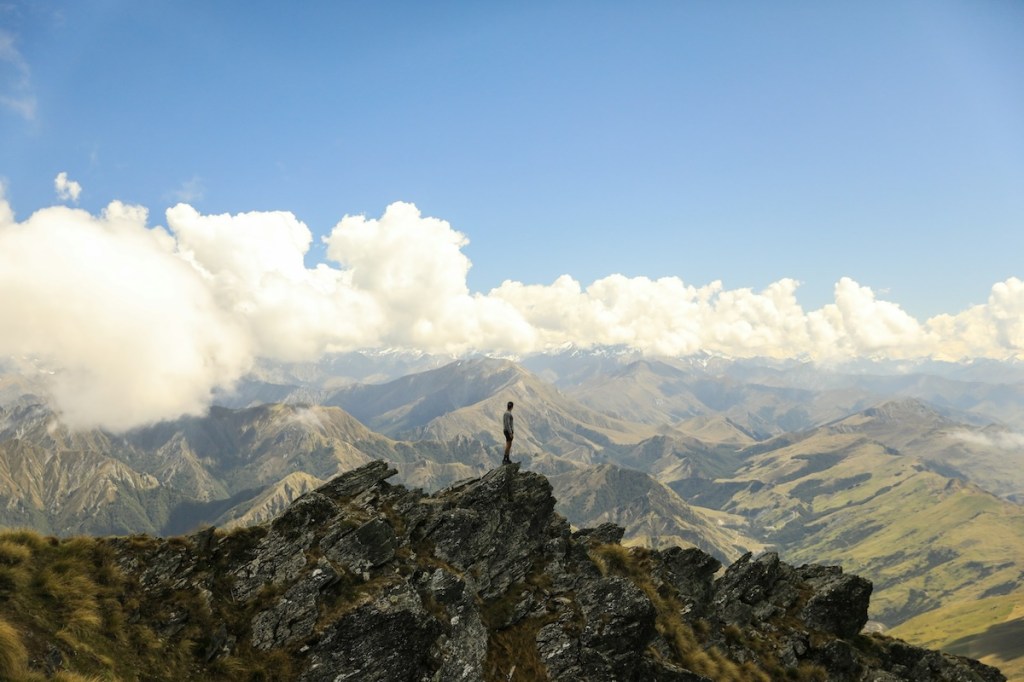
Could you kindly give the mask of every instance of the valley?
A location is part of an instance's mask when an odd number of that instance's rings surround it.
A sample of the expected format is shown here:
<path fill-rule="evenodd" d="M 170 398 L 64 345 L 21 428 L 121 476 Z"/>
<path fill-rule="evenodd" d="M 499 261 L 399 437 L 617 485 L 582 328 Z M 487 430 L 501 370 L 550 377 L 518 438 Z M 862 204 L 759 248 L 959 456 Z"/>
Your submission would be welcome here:
<path fill-rule="evenodd" d="M 340 356 L 310 367 L 263 367 L 203 416 L 178 419 L 118 433 L 67 430 L 51 408 L 39 383 L 7 374 L 0 386 L 0 525 L 58 535 L 181 534 L 207 524 L 230 528 L 270 521 L 295 499 L 340 473 L 382 458 L 397 469 L 396 482 L 433 492 L 495 468 L 500 459 L 500 417 L 504 401 L 515 400 L 517 433 L 512 457 L 525 468 L 549 477 L 560 512 L 578 529 L 610 522 L 624 527 L 626 544 L 696 546 L 724 562 L 771 549 L 793 564 L 828 562 L 874 582 L 869 627 L 887 630 L 914 643 L 946 649 L 1024 673 L 1024 653 L 1014 636 L 1022 617 L 1014 605 L 1024 602 L 1024 413 L 1021 382 L 1002 383 L 990 368 L 928 367 L 895 376 L 882 366 L 845 373 L 792 362 L 727 361 L 721 358 L 653 359 L 613 351 L 587 352 L 572 350 L 524 359 Z"/>

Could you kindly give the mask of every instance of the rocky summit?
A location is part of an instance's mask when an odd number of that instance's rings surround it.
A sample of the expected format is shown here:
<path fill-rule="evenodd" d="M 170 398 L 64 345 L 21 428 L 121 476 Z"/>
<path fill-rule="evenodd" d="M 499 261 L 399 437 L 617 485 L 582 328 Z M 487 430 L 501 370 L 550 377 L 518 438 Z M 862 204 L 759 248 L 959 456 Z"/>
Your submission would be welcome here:
<path fill-rule="evenodd" d="M 186 537 L 159 539 L 146 536 L 68 541 L 97 586 L 96 618 L 67 615 L 87 607 L 51 586 L 40 608 L 67 609 L 59 619 L 17 612 L 18 599 L 39 586 L 27 577 L 21 597 L 0 576 L 0 646 L 7 630 L 21 634 L 22 662 L 8 656 L 11 667 L 22 663 L 26 680 L 83 673 L 118 679 L 282 679 L 307 681 L 644 680 L 687 682 L 730 680 L 926 681 L 1004 681 L 997 669 L 966 659 L 917 648 L 882 635 L 863 633 L 872 584 L 835 566 L 788 566 L 776 554 L 746 555 L 727 568 L 699 548 L 655 550 L 621 546 L 622 528 L 610 524 L 574 531 L 557 512 L 549 480 L 512 464 L 430 494 L 386 482 L 396 471 L 380 460 L 339 476 L 301 497 L 271 522 L 226 533 L 211 528 Z M 9 568 L 62 546 L 61 541 L 36 537 L 0 540 L 0 563 Z M 77 592 L 89 591 L 91 583 L 79 575 Z"/>

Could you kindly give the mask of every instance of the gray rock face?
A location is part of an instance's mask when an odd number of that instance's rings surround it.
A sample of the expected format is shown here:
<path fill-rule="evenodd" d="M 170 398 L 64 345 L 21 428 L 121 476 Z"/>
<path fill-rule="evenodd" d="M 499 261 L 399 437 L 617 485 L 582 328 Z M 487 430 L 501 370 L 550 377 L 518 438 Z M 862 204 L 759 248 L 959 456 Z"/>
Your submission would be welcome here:
<path fill-rule="evenodd" d="M 683 549 L 675 547 L 658 553 L 660 561 L 656 565 L 656 576 L 677 590 L 686 614 L 694 618 L 703 616 L 707 605 L 711 602 L 714 586 L 714 576 L 721 567 L 721 563 L 710 555 L 696 548 Z"/>
<path fill-rule="evenodd" d="M 755 559 L 748 553 L 735 562 L 716 583 L 712 606 L 716 617 L 727 623 L 740 626 L 749 626 L 757 622 L 767 622 L 772 618 L 783 614 L 796 603 L 800 596 L 797 587 L 796 574 L 793 568 L 781 562 L 776 552 L 769 552 Z"/>
<path fill-rule="evenodd" d="M 126 540 L 110 540 L 122 571 L 136 578 L 138 609 L 154 608 L 169 595 L 195 591 L 161 621 L 159 635 L 172 643 L 196 630 L 195 623 L 214 621 L 208 637 L 195 647 L 197 679 L 222 658 L 250 653 L 285 656 L 292 666 L 289 679 L 308 681 L 424 681 L 547 680 L 706 682 L 728 674 L 732 679 L 780 679 L 799 667 L 814 666 L 831 681 L 1003 681 L 997 670 L 972 661 L 915 648 L 895 640 L 862 634 L 872 585 L 835 567 L 786 565 L 775 553 L 743 557 L 716 579 L 720 562 L 698 549 L 651 550 L 618 546 L 622 529 L 610 524 L 574 533 L 557 513 L 548 480 L 512 464 L 430 495 L 388 484 L 392 469 L 376 461 L 337 478 L 302 497 L 271 523 L 226 535 L 209 531 L 183 540 L 151 541 L 141 547 Z"/>
<path fill-rule="evenodd" d="M 803 617 L 808 626 L 824 631 L 842 638 L 852 638 L 860 632 L 868 620 L 868 610 L 872 586 L 870 582 L 857 576 L 843 575 L 841 567 L 827 567 L 818 566 L 798 568 L 798 573 L 813 591 L 803 610 Z"/>
<path fill-rule="evenodd" d="M 584 619 L 584 625 L 579 638 L 582 657 L 587 661 L 587 671 L 594 675 L 593 679 L 626 679 L 633 675 L 642 662 L 643 652 L 634 648 L 636 642 L 649 642 L 655 629 L 655 609 L 647 597 L 627 578 L 612 577 L 588 583 L 577 595 L 578 604 Z"/>
<path fill-rule="evenodd" d="M 555 502 L 550 485 L 545 478 L 536 474 L 519 472 L 519 464 L 497 468 L 480 479 L 450 487 L 437 495 L 443 499 L 442 509 L 416 530 L 418 539 L 433 544 L 436 555 L 468 575 L 468 583 L 485 599 L 499 596 L 515 583 L 524 580 L 538 558 L 542 557 L 545 543 L 553 535 L 568 536 L 568 523 L 553 514 Z"/>
<path fill-rule="evenodd" d="M 397 541 L 394 531 L 387 522 L 379 518 L 374 518 L 354 529 L 341 528 L 330 532 L 321 541 L 320 545 L 329 560 L 348 566 L 350 570 L 360 574 L 389 562 L 394 557 Z"/>
<path fill-rule="evenodd" d="M 252 597 L 263 587 L 294 581 L 298 578 L 307 562 L 304 550 L 313 536 L 312 531 L 290 538 L 272 529 L 269 534 L 262 540 L 254 558 L 234 571 L 235 581 L 232 592 L 235 599 L 246 600 Z"/>
<path fill-rule="evenodd" d="M 443 633 L 438 642 L 441 665 L 434 678 L 438 680 L 467 681 L 485 679 L 483 664 L 486 657 L 488 634 L 474 600 L 464 581 L 443 569 L 439 568 L 431 573 L 422 574 L 418 582 L 428 601 L 432 600 L 444 610 L 441 619 Z"/>
<path fill-rule="evenodd" d="M 322 557 L 306 580 L 296 582 L 271 608 L 260 612 L 252 620 L 252 644 L 255 648 L 263 650 L 284 646 L 312 634 L 319 614 L 318 604 L 322 592 L 340 579 L 329 562 Z"/>
<path fill-rule="evenodd" d="M 589 528 L 576 531 L 572 536 L 574 540 L 586 540 L 587 542 L 603 544 L 614 543 L 619 543 L 624 535 L 626 529 L 613 523 L 607 522 L 595 528 Z"/>
<path fill-rule="evenodd" d="M 407 584 L 399 582 L 385 588 L 368 603 L 341 618 L 326 631 L 310 653 L 310 663 L 301 680 L 357 680 L 371 682 L 394 682 L 430 679 L 434 666 L 430 656 L 431 647 L 441 631 L 440 625 L 426 610 L 419 595 Z"/>

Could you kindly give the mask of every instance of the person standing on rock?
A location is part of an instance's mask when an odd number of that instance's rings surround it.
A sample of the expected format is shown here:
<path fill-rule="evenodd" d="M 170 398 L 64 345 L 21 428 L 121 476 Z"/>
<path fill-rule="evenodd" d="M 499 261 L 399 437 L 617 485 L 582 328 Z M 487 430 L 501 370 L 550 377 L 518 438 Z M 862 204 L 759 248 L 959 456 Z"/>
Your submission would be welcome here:
<path fill-rule="evenodd" d="M 503 460 L 501 464 L 507 464 L 511 463 L 510 456 L 510 452 L 514 436 L 513 414 L 512 413 L 514 403 L 510 400 L 507 404 L 507 409 L 503 416 L 503 432 L 506 440 Z"/>

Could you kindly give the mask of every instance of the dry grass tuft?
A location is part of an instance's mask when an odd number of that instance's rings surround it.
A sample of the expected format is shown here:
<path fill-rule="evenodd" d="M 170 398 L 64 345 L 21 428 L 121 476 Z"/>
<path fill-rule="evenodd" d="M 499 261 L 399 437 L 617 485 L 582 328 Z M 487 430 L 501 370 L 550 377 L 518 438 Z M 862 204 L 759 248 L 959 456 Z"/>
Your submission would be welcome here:
<path fill-rule="evenodd" d="M 28 652 L 17 630 L 5 620 L 0 617 L 0 679 L 7 680 L 16 680 L 23 679 L 27 671 Z"/>
<path fill-rule="evenodd" d="M 0 542 L 0 565 L 11 566 L 16 566 L 24 563 L 30 560 L 32 556 L 32 548 L 24 544 L 18 543 L 8 539 L 2 539 Z"/>
<path fill-rule="evenodd" d="M 524 620 L 506 629 L 491 632 L 489 639 L 485 667 L 488 679 L 509 680 L 513 682 L 540 682 L 548 680 L 547 671 L 537 651 L 536 638 L 541 627 L 546 624 L 546 620 L 533 618 Z"/>

